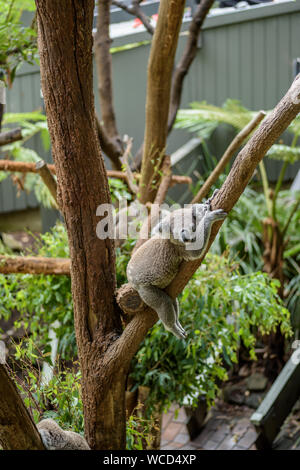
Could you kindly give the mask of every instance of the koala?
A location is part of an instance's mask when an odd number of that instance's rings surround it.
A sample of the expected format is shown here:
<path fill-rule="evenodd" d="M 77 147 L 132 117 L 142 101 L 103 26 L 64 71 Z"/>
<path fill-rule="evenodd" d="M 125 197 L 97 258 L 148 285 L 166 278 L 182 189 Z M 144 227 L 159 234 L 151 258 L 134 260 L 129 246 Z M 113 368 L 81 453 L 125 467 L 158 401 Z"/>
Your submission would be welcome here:
<path fill-rule="evenodd" d="M 80 435 L 74 432 L 70 431 L 65 431 L 52 419 L 44 419 L 37 424 L 37 428 L 40 434 L 42 441 L 44 445 L 47 450 L 90 450 L 89 446 L 85 439 Z"/>
<path fill-rule="evenodd" d="M 164 290 L 175 277 L 183 260 L 188 261 L 199 259 L 205 251 L 209 240 L 212 225 L 216 221 L 225 219 L 227 213 L 221 209 L 211 211 L 211 201 L 215 195 L 216 190 L 212 197 L 203 204 L 193 204 L 188 208 L 175 210 L 164 218 L 153 230 L 151 238 L 137 249 L 130 260 L 127 267 L 127 277 L 130 284 L 135 288 L 146 305 L 155 310 L 167 330 L 171 332 L 179 339 L 185 339 L 187 335 L 179 321 L 179 304 L 177 299 L 173 300 Z"/>

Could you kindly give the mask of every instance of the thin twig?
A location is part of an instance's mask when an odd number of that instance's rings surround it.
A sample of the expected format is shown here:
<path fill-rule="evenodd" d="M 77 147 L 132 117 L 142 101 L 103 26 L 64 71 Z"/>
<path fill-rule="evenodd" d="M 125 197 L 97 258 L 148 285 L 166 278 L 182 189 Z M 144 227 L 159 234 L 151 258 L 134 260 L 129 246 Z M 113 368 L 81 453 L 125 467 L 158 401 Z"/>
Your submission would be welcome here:
<path fill-rule="evenodd" d="M 154 33 L 154 28 L 151 24 L 149 17 L 145 14 L 140 6 L 140 2 L 135 0 L 133 0 L 132 4 L 131 5 L 127 5 L 120 1 L 116 0 L 112 0 L 112 4 L 116 6 L 130 14 L 138 18 L 142 23 L 149 34 L 153 35 Z"/>
<path fill-rule="evenodd" d="M 124 153 L 122 157 L 120 157 L 120 160 L 125 169 L 125 171 L 127 178 L 127 182 L 128 186 L 132 193 L 136 195 L 138 192 L 138 187 L 135 183 L 134 180 L 134 176 L 131 170 L 129 163 L 129 156 L 131 152 L 133 139 L 128 137 L 127 141 L 127 145 Z"/>
<path fill-rule="evenodd" d="M 21 128 L 17 128 L 15 129 L 0 133 L 0 146 L 3 146 L 12 143 L 16 141 L 22 140 L 23 137 L 22 136 Z"/>
<path fill-rule="evenodd" d="M 265 111 L 260 111 L 235 137 L 227 148 L 217 165 L 206 181 L 192 201 L 192 203 L 197 203 L 201 201 L 208 193 L 211 187 L 217 179 L 231 159 L 232 157 L 245 140 L 263 119 L 266 115 Z"/>
<path fill-rule="evenodd" d="M 41 177 L 45 185 L 46 185 L 50 192 L 57 206 L 57 184 L 46 163 L 44 160 L 41 160 L 36 163 L 36 169 L 38 173 Z"/>

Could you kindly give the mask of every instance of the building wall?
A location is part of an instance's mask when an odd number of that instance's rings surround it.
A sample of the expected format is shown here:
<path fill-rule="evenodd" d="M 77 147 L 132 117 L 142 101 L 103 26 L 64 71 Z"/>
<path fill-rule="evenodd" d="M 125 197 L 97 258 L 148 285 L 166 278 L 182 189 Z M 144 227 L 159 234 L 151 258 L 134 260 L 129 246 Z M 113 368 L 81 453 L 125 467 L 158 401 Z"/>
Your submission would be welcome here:
<path fill-rule="evenodd" d="M 273 108 L 289 87 L 293 77 L 293 60 L 300 56 L 300 0 L 255 6 L 241 11 L 224 10 L 222 15 L 212 15 L 206 20 L 199 42 L 199 49 L 195 60 L 185 81 L 181 107 L 188 107 L 189 102 L 205 100 L 209 103 L 220 105 L 228 98 L 239 99 L 245 106 L 254 110 Z M 112 57 L 113 67 L 114 102 L 120 134 L 127 134 L 134 137 L 133 151 L 137 150 L 143 138 L 144 126 L 147 64 L 150 48 L 149 42 L 130 49 L 115 52 Z M 34 110 L 41 107 L 39 71 L 37 67 L 30 67 L 26 65 L 20 71 L 8 96 L 7 110 L 13 112 Z M 0 212 L 16 210 L 37 205 L 34 197 L 25 195 L 17 199 L 15 190 L 9 181 L 5 181 L 0 184 Z M 120 36 L 120 31 L 112 29 L 113 47 L 118 48 L 127 44 L 134 44 L 149 40 L 148 34 L 129 27 Z M 233 135 L 225 127 L 217 132 L 210 143 L 210 148 L 216 156 L 220 157 Z M 191 134 L 181 130 L 175 130 L 170 137 L 167 152 L 172 153 L 192 138 Z M 183 25 L 177 56 L 181 55 L 185 42 L 185 33 L 189 24 L 187 20 Z M 267 166 L 270 177 L 275 180 L 280 163 L 268 162 Z M 95 106 L 99 109 L 96 74 L 95 73 Z M 34 144 L 35 150 L 42 153 L 41 145 L 36 137 Z M 293 166 L 286 175 L 293 178 L 297 167 Z M 201 163 L 201 154 L 199 153 L 199 166 Z"/>

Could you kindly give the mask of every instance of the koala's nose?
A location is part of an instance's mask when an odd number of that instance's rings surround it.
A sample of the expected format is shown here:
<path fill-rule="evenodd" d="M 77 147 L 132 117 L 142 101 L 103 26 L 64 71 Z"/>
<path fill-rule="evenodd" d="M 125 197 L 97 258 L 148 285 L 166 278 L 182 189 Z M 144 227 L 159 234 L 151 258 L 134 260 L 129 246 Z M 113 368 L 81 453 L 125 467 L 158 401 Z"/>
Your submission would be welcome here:
<path fill-rule="evenodd" d="M 190 230 L 183 229 L 181 232 L 181 238 L 184 243 L 188 242 L 192 242 L 195 237 L 196 236 L 189 231 Z"/>
<path fill-rule="evenodd" d="M 181 238 L 184 243 L 189 241 L 190 239 L 190 235 L 188 231 L 186 230 L 182 230 L 181 233 Z"/>

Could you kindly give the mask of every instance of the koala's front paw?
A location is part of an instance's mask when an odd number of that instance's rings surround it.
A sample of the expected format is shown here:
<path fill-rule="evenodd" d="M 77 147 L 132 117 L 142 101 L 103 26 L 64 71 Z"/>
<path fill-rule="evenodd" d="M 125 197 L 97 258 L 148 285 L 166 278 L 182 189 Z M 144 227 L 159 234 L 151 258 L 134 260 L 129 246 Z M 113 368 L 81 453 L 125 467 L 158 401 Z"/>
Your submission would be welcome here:
<path fill-rule="evenodd" d="M 213 211 L 208 214 L 210 218 L 214 221 L 220 220 L 224 220 L 226 218 L 227 214 L 223 209 L 220 209 Z"/>

